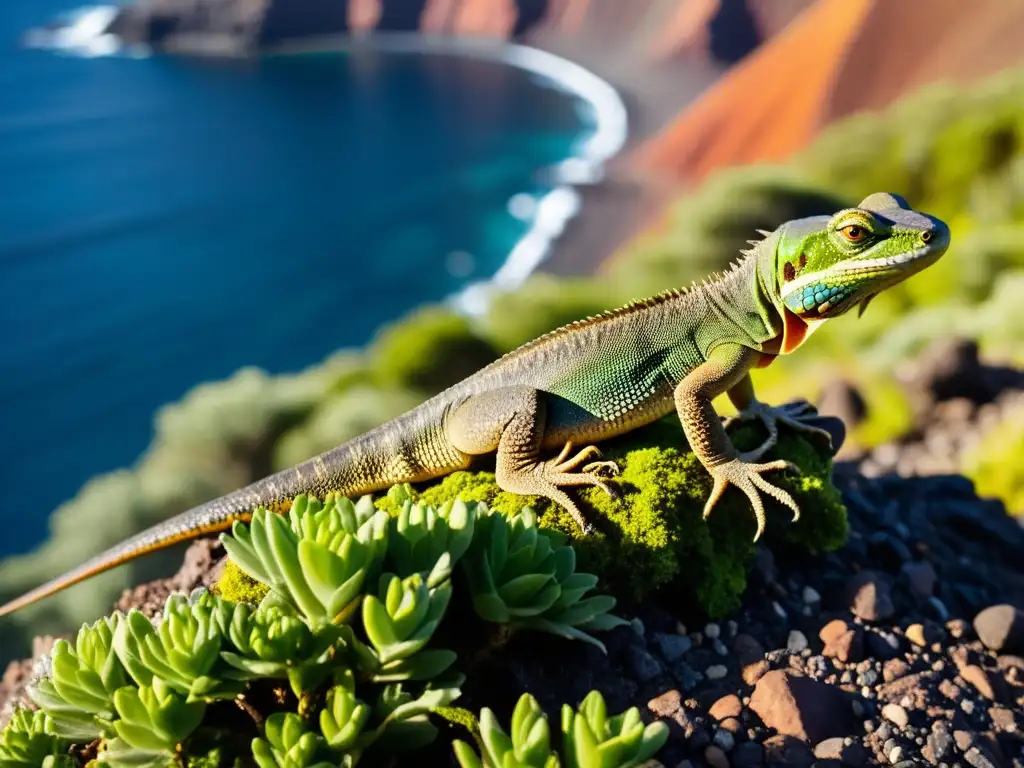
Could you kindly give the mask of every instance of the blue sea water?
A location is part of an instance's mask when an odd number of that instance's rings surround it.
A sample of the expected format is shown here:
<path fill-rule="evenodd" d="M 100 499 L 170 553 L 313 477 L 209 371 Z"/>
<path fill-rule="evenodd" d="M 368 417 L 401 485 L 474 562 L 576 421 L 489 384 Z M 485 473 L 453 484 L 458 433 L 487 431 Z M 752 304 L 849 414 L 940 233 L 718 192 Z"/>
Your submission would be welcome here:
<path fill-rule="evenodd" d="M 378 326 L 422 302 L 443 299 L 467 283 L 492 276 L 530 225 L 508 213 L 508 200 L 519 193 L 545 194 L 544 169 L 565 159 L 590 128 L 582 101 L 505 64 L 434 54 L 317 55 L 218 65 L 165 58 L 77 57 L 19 47 L 20 34 L 74 8 L 64 0 L 7 0 L 0 11 L 0 424 L 1 554 L 26 551 L 47 536 L 47 515 L 92 476 L 132 464 L 151 439 L 153 412 L 200 382 L 222 378 L 249 364 L 280 373 L 302 369 L 341 347 L 364 343 Z"/>

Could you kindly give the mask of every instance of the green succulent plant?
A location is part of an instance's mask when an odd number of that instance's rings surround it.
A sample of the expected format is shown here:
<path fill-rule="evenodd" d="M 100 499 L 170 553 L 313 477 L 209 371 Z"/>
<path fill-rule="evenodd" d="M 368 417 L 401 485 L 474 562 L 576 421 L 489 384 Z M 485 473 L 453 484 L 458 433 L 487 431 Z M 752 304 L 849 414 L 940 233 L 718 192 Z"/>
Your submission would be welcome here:
<path fill-rule="evenodd" d="M 321 732 L 328 746 L 337 751 L 344 751 L 354 747 L 363 728 L 367 723 L 371 713 L 370 707 L 358 699 L 350 686 L 336 685 L 328 691 L 324 709 L 320 712 L 319 721 Z"/>
<path fill-rule="evenodd" d="M 262 605 L 254 610 L 244 604 L 224 604 L 231 609 L 231 619 L 224 632 L 237 651 L 221 650 L 220 657 L 233 668 L 223 675 L 236 680 L 287 679 L 295 695 L 300 697 L 313 690 L 331 675 L 331 660 L 336 656 L 341 637 L 327 625 L 314 634 L 310 626 L 296 616 L 275 605 Z"/>
<path fill-rule="evenodd" d="M 485 708 L 480 713 L 479 726 L 482 757 L 466 742 L 459 740 L 453 741 L 453 749 L 457 760 L 462 768 L 557 768 L 559 764 L 558 756 L 551 750 L 549 722 L 533 695 L 524 694 L 519 699 L 512 715 L 511 736 L 505 733 L 492 710 Z"/>
<path fill-rule="evenodd" d="M 70 741 L 57 735 L 52 719 L 42 711 L 32 712 L 22 707 L 14 712 L 10 721 L 0 736 L 0 768 L 71 768 L 75 765 L 71 757 L 66 754 Z"/>
<path fill-rule="evenodd" d="M 561 717 L 562 745 L 561 754 L 551 749 L 549 723 L 537 701 L 529 694 L 522 694 L 513 712 L 510 734 L 505 733 L 490 709 L 484 708 L 479 718 L 480 734 L 480 754 L 464 741 L 458 740 L 452 743 L 456 758 L 462 768 L 560 768 L 563 764 L 567 768 L 632 768 L 650 759 L 664 746 L 669 734 L 667 726 L 660 721 L 645 726 L 636 706 L 609 719 L 604 699 L 598 691 L 591 691 L 576 710 L 564 704 Z"/>
<path fill-rule="evenodd" d="M 114 703 L 120 718 L 113 723 L 119 738 L 111 741 L 103 758 L 114 767 L 145 764 L 160 765 L 173 763 L 179 745 L 201 724 L 208 704 L 201 701 L 191 701 L 159 677 L 151 677 L 151 685 L 125 686 L 114 693 Z"/>
<path fill-rule="evenodd" d="M 388 554 L 397 573 L 402 577 L 416 573 L 431 574 L 430 587 L 450 576 L 451 569 L 467 551 L 472 541 L 477 517 L 476 510 L 462 501 L 449 502 L 439 509 L 420 502 L 414 503 L 411 499 L 411 489 L 407 484 L 393 487 L 387 497 L 390 502 L 401 502 L 401 507 L 393 522 L 395 535 L 389 537 Z M 443 556 L 447 556 L 448 571 L 438 570 L 436 566 Z"/>
<path fill-rule="evenodd" d="M 432 711 L 448 706 L 461 695 L 460 686 L 464 680 L 463 675 L 453 675 L 444 681 L 433 681 L 416 697 L 400 683 L 388 684 L 382 689 L 373 706 L 373 719 L 377 724 L 374 729 L 363 736 L 361 742 L 366 745 L 377 744 L 386 749 L 407 751 L 417 749 L 432 743 L 439 731 L 428 719 Z"/>
<path fill-rule="evenodd" d="M 457 656 L 453 651 L 441 649 L 423 650 L 440 623 L 448 606 L 452 592 L 451 582 L 446 582 L 432 589 L 428 587 L 428 580 L 419 573 L 414 573 L 403 580 L 392 574 L 381 575 L 378 595 L 367 595 L 363 601 L 362 620 L 375 660 L 372 678 L 378 682 L 393 682 L 405 680 L 429 680 L 441 674 L 455 662 Z M 447 560 L 447 556 L 443 554 L 439 564 Z"/>
<path fill-rule="evenodd" d="M 238 524 L 221 540 L 238 568 L 270 588 L 254 602 L 233 601 L 205 589 L 170 596 L 156 620 L 134 609 L 82 627 L 74 643 L 59 640 L 47 660 L 48 669 L 29 691 L 41 712 L 21 715 L 0 734 L 0 767 L 44 764 L 63 768 L 71 745 L 99 741 L 98 766 L 176 768 L 197 763 L 188 751 L 209 748 L 219 761 L 239 746 L 217 741 L 221 732 L 212 721 L 196 733 L 209 712 L 223 712 L 231 699 L 264 730 L 250 745 L 258 765 L 294 768 L 357 765 L 369 751 L 419 749 L 438 737 L 430 713 L 447 708 L 460 696 L 464 675 L 454 669 L 456 651 L 430 646 L 454 596 L 453 569 L 461 562 L 477 612 L 486 619 L 599 643 L 586 632 L 625 623 L 607 612 L 615 605 L 612 597 L 584 597 L 596 584 L 596 576 L 575 573 L 576 556 L 561 534 L 539 530 L 531 509 L 509 519 L 481 503 L 452 501 L 439 508 L 412 500 L 410 486 L 393 487 L 384 501 L 393 514 L 376 508 L 372 499 L 298 498 L 285 515 L 258 509 L 249 526 Z M 298 711 L 275 711 L 266 718 L 254 705 L 257 690 L 272 691 L 276 701 Z M 254 682 L 287 680 L 297 704 L 275 686 L 253 689 Z M 530 728 L 547 728 L 533 713 Z"/>
<path fill-rule="evenodd" d="M 304 720 L 295 713 L 273 713 L 267 720 L 265 726 L 265 738 L 254 738 L 251 745 L 253 757 L 260 768 L 335 768 L 335 764 L 327 761 L 317 760 L 317 755 L 325 750 L 326 745 L 322 737 L 308 729 Z"/>
<path fill-rule="evenodd" d="M 138 610 L 133 609 L 119 622 L 114 634 L 114 650 L 138 686 L 149 686 L 156 677 L 164 685 L 188 697 L 189 702 L 219 698 L 233 699 L 243 688 L 214 674 L 214 668 L 219 661 L 223 638 L 215 613 L 216 603 L 212 596 L 203 596 L 191 603 L 184 595 L 172 594 L 167 600 L 157 626 Z"/>
<path fill-rule="evenodd" d="M 563 751 L 567 768 L 630 768 L 651 759 L 666 742 L 669 734 L 667 725 L 660 721 L 644 725 L 638 708 L 632 707 L 618 715 L 608 717 L 605 700 L 598 691 L 591 691 L 584 699 L 576 711 L 567 705 L 563 705 L 561 726 L 564 738 Z"/>
<path fill-rule="evenodd" d="M 298 497 L 286 517 L 262 508 L 255 512 L 249 525 L 236 522 L 230 535 L 222 534 L 221 541 L 236 564 L 251 577 L 270 586 L 275 599 L 286 602 L 312 622 L 319 623 L 342 620 L 357 607 L 362 585 L 378 565 L 386 549 L 389 519 L 386 513 L 374 510 L 371 503 L 356 505 L 345 499 L 331 499 L 326 506 L 309 497 Z"/>
<path fill-rule="evenodd" d="M 562 533 L 538 528 L 536 513 L 528 507 L 510 518 L 479 505 L 478 531 L 464 561 L 476 613 L 487 621 L 534 629 L 588 642 L 604 650 L 604 645 L 584 630 L 607 630 L 627 623 L 609 613 L 617 601 L 609 596 L 599 596 L 583 599 L 583 595 L 597 585 L 597 576 L 575 572 L 576 554 Z"/>
<path fill-rule="evenodd" d="M 115 735 L 112 723 L 115 716 L 113 693 L 130 682 L 126 670 L 114 651 L 113 637 L 123 617 L 117 613 L 89 625 L 83 625 L 77 634 L 74 646 L 62 639 L 56 641 L 49 655 L 49 674 L 28 688 L 29 698 L 51 718 L 55 732 L 69 739 L 82 740 Z"/>

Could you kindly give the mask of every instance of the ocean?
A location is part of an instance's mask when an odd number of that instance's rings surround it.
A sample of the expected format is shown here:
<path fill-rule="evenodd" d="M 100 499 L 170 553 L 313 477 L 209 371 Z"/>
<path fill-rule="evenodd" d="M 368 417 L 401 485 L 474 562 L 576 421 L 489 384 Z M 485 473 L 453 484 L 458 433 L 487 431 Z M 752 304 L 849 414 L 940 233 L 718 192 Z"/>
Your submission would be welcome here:
<path fill-rule="evenodd" d="M 131 55 L 82 56 L 82 52 L 20 46 L 21 35 L 75 9 L 62 0 L 7 0 L 0 15 L 0 287 L 0 484 L 2 488 L 0 555 L 27 551 L 48 536 L 47 515 L 95 475 L 131 465 L 151 440 L 153 412 L 201 382 L 225 378 L 244 365 L 288 373 L 314 364 L 336 349 L 365 343 L 379 326 L 424 302 L 442 300 L 499 273 L 529 272 L 560 223 L 541 220 L 565 187 L 555 172 L 601 131 L 594 103 L 535 74 L 488 57 L 405 52 L 306 55 L 220 63 Z M 534 255 L 513 265 L 509 254 Z"/>

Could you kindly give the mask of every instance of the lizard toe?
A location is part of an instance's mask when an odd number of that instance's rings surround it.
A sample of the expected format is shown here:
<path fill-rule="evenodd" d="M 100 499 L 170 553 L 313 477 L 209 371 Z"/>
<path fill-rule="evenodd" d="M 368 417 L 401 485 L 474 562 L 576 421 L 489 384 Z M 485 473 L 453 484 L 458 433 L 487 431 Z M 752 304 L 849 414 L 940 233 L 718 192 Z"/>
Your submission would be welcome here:
<path fill-rule="evenodd" d="M 582 468 L 582 473 L 601 475 L 611 477 L 620 474 L 620 469 L 617 463 L 613 461 L 599 461 L 590 463 Z"/>

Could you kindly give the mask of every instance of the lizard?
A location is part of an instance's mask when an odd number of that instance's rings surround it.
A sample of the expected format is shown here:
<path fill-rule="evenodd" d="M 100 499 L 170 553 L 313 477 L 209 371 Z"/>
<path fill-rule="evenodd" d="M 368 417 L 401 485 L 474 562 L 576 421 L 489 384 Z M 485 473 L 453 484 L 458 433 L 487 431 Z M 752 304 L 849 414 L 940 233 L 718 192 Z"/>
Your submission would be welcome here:
<path fill-rule="evenodd" d="M 746 494 L 757 520 L 755 542 L 766 528 L 762 492 L 789 508 L 797 521 L 801 511 L 792 496 L 763 477 L 767 472 L 799 469 L 786 460 L 760 461 L 776 443 L 779 425 L 829 437 L 829 433 L 811 423 L 817 411 L 806 400 L 775 407 L 756 399 L 750 372 L 796 350 L 821 324 L 858 306 L 860 314 L 874 296 L 934 263 L 950 246 L 950 228 L 937 218 L 915 210 L 899 195 L 875 192 L 856 206 L 829 215 L 793 219 L 760 234 L 729 268 L 686 289 L 674 289 L 565 325 L 519 347 L 398 417 L 324 453 L 154 525 L 58 577 L 0 607 L 2 616 L 125 562 L 176 543 L 227 530 L 236 521 L 247 522 L 259 506 L 283 513 L 298 494 L 360 496 L 400 483 L 426 481 L 468 468 L 480 457 L 494 455 L 496 485 L 513 494 L 542 496 L 564 507 L 585 531 L 591 527 L 565 489 L 592 485 L 614 494 L 606 479 L 618 473 L 617 464 L 602 460 L 597 444 L 677 412 L 688 444 L 714 481 L 702 513 L 706 520 L 730 483 Z M 738 453 L 724 430 L 735 420 L 759 420 L 767 429 L 767 438 L 754 450 Z M 725 393 L 738 411 L 732 419 L 721 420 L 711 402 Z"/>

